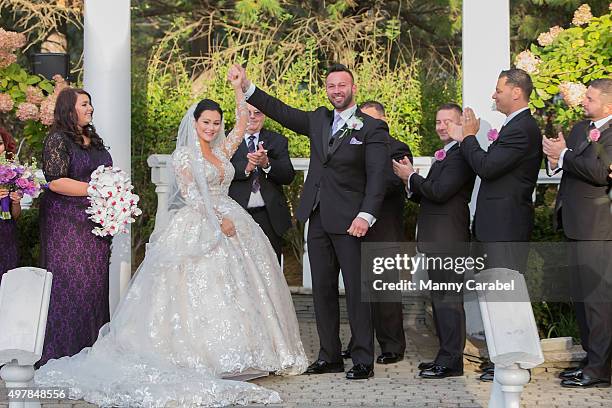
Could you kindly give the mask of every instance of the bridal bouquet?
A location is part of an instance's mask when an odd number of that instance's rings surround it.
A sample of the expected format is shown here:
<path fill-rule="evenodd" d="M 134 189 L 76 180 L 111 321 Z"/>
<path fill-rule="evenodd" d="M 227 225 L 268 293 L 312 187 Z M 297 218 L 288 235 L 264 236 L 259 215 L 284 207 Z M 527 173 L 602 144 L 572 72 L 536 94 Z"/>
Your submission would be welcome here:
<path fill-rule="evenodd" d="M 10 191 L 19 191 L 34 198 L 38 197 L 43 188 L 46 186 L 46 181 L 42 172 L 38 167 L 34 159 L 31 164 L 21 164 L 16 160 L 8 160 L 3 153 L 0 157 L 0 187 L 6 188 Z M 5 197 L 0 200 L 0 219 L 11 219 L 10 206 L 10 197 Z"/>
<path fill-rule="evenodd" d="M 108 235 L 113 236 L 119 233 L 128 233 L 127 226 L 135 221 L 135 217 L 141 215 L 141 210 L 136 206 L 139 200 L 139 196 L 132 193 L 133 187 L 127 173 L 116 167 L 107 167 L 100 165 L 92 174 L 88 189 L 90 205 L 86 211 L 92 221 L 99 225 L 92 230 L 92 234 L 103 237 Z"/>

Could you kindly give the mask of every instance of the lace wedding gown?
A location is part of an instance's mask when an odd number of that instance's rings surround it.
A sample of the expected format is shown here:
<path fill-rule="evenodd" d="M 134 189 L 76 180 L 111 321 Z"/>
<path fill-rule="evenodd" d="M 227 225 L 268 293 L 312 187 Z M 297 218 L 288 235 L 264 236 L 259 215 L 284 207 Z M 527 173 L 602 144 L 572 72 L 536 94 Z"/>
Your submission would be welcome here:
<path fill-rule="evenodd" d="M 282 375 L 300 374 L 306 369 L 307 363 L 289 290 L 273 249 L 265 235 L 247 212 L 227 195 L 234 173 L 230 158 L 244 137 L 233 132 L 213 150 L 223 165 L 217 167 L 203 158 L 198 148 L 177 147 L 173 155 L 175 174 L 186 205 L 176 212 L 169 224 L 149 247 L 145 258 L 110 323 L 102 328 L 95 344 L 74 356 L 50 361 L 36 372 L 35 381 L 38 386 L 70 387 L 70 398 L 83 399 L 102 406 L 134 407 L 191 406 L 222 406 L 237 404 L 281 402 L 279 393 L 244 381 L 273 372 Z M 204 168 L 209 197 L 215 213 L 233 220 L 236 232 L 234 237 L 221 236 L 217 244 L 209 245 L 218 231 L 212 231 L 208 217 L 201 192 L 192 169 Z"/>

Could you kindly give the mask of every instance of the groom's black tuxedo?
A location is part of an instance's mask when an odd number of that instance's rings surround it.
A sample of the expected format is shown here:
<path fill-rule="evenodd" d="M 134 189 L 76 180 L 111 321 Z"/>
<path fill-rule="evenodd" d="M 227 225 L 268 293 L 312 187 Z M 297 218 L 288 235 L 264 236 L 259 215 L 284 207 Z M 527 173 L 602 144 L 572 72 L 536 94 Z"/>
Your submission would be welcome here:
<path fill-rule="evenodd" d="M 298 220 L 305 222 L 310 216 L 318 201 L 324 230 L 329 233 L 345 234 L 355 217 L 362 211 L 377 217 L 385 194 L 385 171 L 384 164 L 388 159 L 387 147 L 388 129 L 384 122 L 372 118 L 357 110 L 356 115 L 362 118 L 364 124 L 362 129 L 349 132 L 342 138 L 336 137 L 333 146 L 329 146 L 333 112 L 325 107 L 319 107 L 315 111 L 307 112 L 293 108 L 257 89 L 249 99 L 249 103 L 255 106 L 271 118 L 297 133 L 310 137 L 310 163 L 297 214 Z"/>
<path fill-rule="evenodd" d="M 257 88 L 247 101 L 269 117 L 294 131 L 310 137 L 310 163 L 297 214 L 299 221 L 309 220 L 307 241 L 313 286 L 313 295 L 320 345 L 319 359 L 333 363 L 342 362 L 339 332 L 338 280 L 340 268 L 344 279 L 349 320 L 353 337 L 352 358 L 355 364 L 373 365 L 374 355 L 373 332 L 370 305 L 361 301 L 361 239 L 348 235 L 347 231 L 358 214 L 364 212 L 376 217 L 380 215 L 380 210 L 385 194 L 385 167 L 389 160 L 388 147 L 388 129 L 385 123 L 362 114 L 359 110 L 354 114 L 362 119 L 363 127 L 359 130 L 346 131 L 341 138 L 342 128 L 330 138 L 334 112 L 322 106 L 313 111 L 304 111 L 291 107 Z"/>

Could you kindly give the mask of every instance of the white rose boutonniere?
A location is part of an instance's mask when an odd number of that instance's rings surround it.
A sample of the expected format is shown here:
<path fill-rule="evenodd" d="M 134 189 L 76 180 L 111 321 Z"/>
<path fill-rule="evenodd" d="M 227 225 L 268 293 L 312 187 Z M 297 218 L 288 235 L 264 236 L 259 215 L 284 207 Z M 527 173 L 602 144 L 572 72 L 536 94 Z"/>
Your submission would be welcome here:
<path fill-rule="evenodd" d="M 354 130 L 358 131 L 359 130 L 363 127 L 363 118 L 359 117 L 360 116 L 353 115 L 346 121 L 345 125 L 344 130 L 340 136 L 338 137 L 340 138 L 344 137 L 347 133 L 349 134 Z"/>

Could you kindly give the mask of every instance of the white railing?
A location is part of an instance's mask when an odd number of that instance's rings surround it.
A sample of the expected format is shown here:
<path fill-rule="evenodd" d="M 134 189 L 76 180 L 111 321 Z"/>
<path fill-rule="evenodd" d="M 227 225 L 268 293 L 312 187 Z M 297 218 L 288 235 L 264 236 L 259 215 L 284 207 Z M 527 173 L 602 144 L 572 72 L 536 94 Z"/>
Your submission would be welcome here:
<path fill-rule="evenodd" d="M 169 182 L 172 168 L 170 155 L 156 154 L 150 156 L 147 161 L 148 165 L 151 167 L 151 179 L 156 187 L 155 191 L 157 195 L 158 199 L 156 218 L 156 226 L 164 226 L 168 221 L 169 216 L 166 210 L 167 206 Z M 303 280 L 302 284 L 304 288 L 312 288 L 310 268 L 308 257 L 308 249 L 306 243 L 304 244 L 303 269 Z M 433 161 L 433 157 L 414 157 L 414 165 L 421 175 L 426 176 L 430 168 Z M 309 158 L 292 158 L 291 160 L 295 170 L 304 172 L 304 180 L 306 179 L 309 165 Z M 561 177 L 561 173 L 552 177 L 548 177 L 545 170 L 540 170 L 537 184 L 559 184 Z M 534 190 L 533 198 L 535 202 L 536 195 L 536 191 Z M 306 225 L 304 234 L 307 235 L 307 225 Z M 342 279 L 339 280 L 342 288 Z"/>

